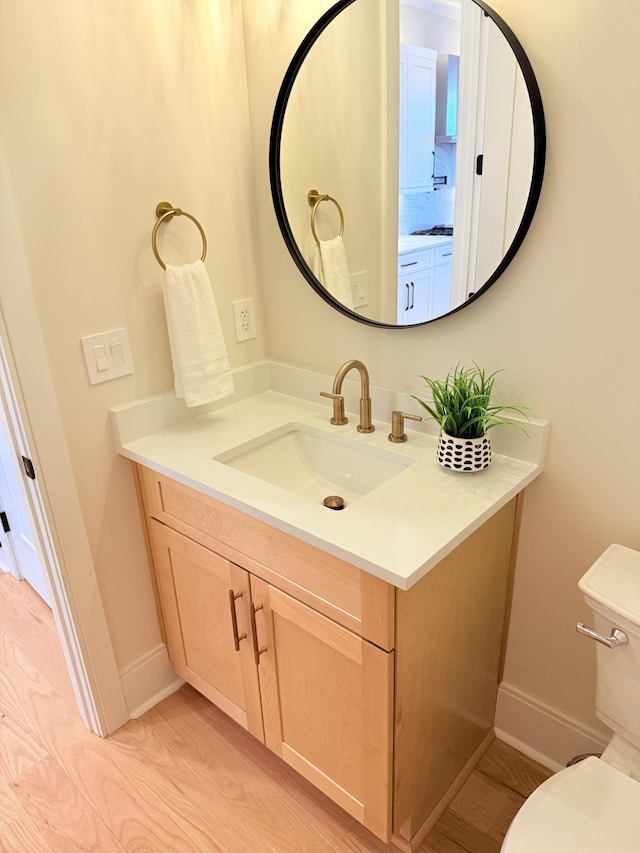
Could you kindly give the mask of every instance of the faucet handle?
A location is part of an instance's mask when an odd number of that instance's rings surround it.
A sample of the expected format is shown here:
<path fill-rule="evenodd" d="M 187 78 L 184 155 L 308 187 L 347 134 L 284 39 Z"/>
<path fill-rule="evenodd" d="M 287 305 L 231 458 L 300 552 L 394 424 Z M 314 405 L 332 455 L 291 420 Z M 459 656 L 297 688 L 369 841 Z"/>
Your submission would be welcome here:
<path fill-rule="evenodd" d="M 407 436 L 404 431 L 404 420 L 408 419 L 416 421 L 421 421 L 424 419 L 420 416 L 414 415 L 395 410 L 392 413 L 392 430 L 388 437 L 388 440 L 394 443 L 402 443 L 407 441 Z"/>
<path fill-rule="evenodd" d="M 344 398 L 342 395 L 334 394 L 329 392 L 321 391 L 319 395 L 333 400 L 333 415 L 330 421 L 333 425 L 343 425 L 348 423 L 348 419 L 345 415 L 344 408 Z"/>

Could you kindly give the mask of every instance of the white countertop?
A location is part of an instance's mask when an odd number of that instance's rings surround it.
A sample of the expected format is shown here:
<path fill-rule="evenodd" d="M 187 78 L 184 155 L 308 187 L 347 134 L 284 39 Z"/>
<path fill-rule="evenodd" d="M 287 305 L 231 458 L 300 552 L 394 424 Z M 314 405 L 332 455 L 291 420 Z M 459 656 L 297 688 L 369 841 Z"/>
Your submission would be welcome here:
<path fill-rule="evenodd" d="M 135 404 L 111 410 L 119 453 L 126 457 L 253 516 L 353 564 L 404 590 L 410 587 L 479 526 L 541 474 L 547 422 L 537 421 L 532 428 L 539 435 L 530 440 L 539 451 L 540 459 L 515 458 L 494 453 L 492 465 L 485 471 L 468 474 L 447 471 L 436 463 L 436 436 L 413 430 L 407 421 L 408 442 L 394 445 L 388 441 L 389 422 L 374 421 L 377 430 L 370 434 L 357 433 L 358 416 L 350 413 L 348 425 L 338 427 L 330 425 L 330 404 L 311 402 L 268 390 L 227 406 L 217 406 L 207 413 L 154 431 L 148 411 L 142 418 L 150 433 L 135 438 L 127 425 L 136 414 Z M 415 459 L 415 463 L 338 513 L 215 460 L 215 456 L 258 436 L 291 422 L 301 423 Z M 148 406 L 150 401 L 141 401 L 140 407 Z M 507 426 L 504 431 L 519 432 Z"/>
<path fill-rule="evenodd" d="M 416 250 L 432 248 L 444 245 L 451 244 L 453 240 L 452 236 L 442 235 L 437 236 L 429 235 L 401 235 L 398 239 L 398 254 L 401 255 Z"/>

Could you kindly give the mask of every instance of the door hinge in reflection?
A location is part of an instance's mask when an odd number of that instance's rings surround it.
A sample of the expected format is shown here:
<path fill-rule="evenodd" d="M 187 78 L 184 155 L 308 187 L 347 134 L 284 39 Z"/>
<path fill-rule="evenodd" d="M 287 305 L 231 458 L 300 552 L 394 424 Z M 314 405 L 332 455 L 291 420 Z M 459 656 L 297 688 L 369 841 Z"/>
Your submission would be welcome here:
<path fill-rule="evenodd" d="M 0 511 L 0 522 L 5 533 L 7 533 L 11 530 L 7 516 L 4 511 Z"/>
<path fill-rule="evenodd" d="M 34 467 L 32 461 L 28 458 L 22 455 L 22 460 L 26 476 L 35 481 L 36 477 Z"/>

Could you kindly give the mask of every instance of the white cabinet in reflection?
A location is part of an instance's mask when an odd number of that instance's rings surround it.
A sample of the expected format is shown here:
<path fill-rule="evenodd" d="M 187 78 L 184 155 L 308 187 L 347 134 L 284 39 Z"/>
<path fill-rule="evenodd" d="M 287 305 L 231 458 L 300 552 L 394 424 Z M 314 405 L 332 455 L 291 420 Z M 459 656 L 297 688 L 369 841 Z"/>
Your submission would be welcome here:
<path fill-rule="evenodd" d="M 399 186 L 400 190 L 430 190 L 433 186 L 435 147 L 435 108 L 437 51 L 412 45 L 400 44 L 400 91 Z"/>
<path fill-rule="evenodd" d="M 400 253 L 398 259 L 397 325 L 408 325 L 423 323 L 447 313 L 450 309 L 451 293 L 451 274 L 452 240 L 434 247 L 418 249 Z"/>
<path fill-rule="evenodd" d="M 454 243 L 450 242 L 435 249 L 432 297 L 430 303 L 430 311 L 428 319 L 442 316 L 451 310 L 451 278 L 453 247 Z"/>

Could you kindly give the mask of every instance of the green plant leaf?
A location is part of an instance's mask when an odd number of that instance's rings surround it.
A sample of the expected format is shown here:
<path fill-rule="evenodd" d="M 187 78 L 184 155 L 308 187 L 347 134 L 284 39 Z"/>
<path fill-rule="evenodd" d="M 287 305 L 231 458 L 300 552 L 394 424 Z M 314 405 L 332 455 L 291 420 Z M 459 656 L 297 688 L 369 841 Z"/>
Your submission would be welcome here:
<path fill-rule="evenodd" d="M 491 404 L 491 398 L 499 369 L 490 374 L 473 362 L 473 366 L 467 367 L 458 365 L 450 370 L 444 380 L 434 379 L 425 376 L 421 376 L 432 396 L 431 404 L 416 395 L 411 395 L 440 426 L 441 431 L 458 438 L 475 438 L 483 436 L 489 429 L 499 425 L 514 425 L 527 434 L 523 426 L 517 422 L 502 416 L 506 412 L 517 413 L 528 419 L 527 410 L 523 407 L 509 405 Z"/>

